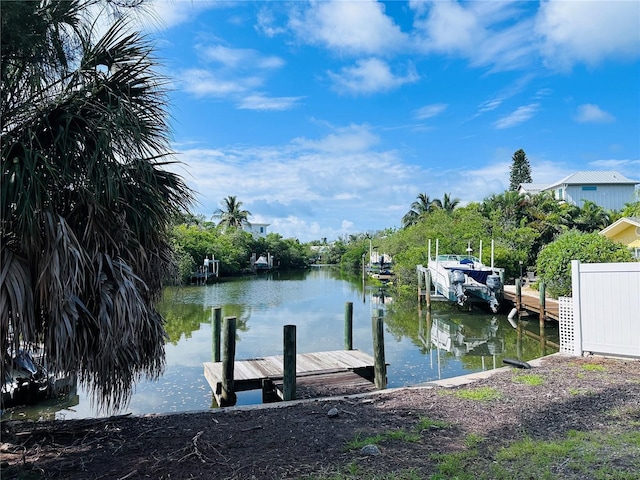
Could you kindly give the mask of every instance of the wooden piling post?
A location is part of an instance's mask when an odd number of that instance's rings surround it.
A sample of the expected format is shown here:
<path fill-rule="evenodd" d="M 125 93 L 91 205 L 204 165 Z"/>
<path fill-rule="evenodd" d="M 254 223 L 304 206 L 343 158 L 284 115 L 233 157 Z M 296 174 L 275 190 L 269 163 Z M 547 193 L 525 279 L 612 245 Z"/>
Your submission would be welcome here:
<path fill-rule="evenodd" d="M 373 326 L 373 337 L 374 359 L 374 379 L 376 388 L 381 389 L 386 388 L 387 381 L 386 376 L 386 368 L 384 344 L 384 322 L 382 316 L 376 316 L 372 318 Z"/>
<path fill-rule="evenodd" d="M 235 358 L 236 336 L 236 316 L 224 317 L 223 326 L 223 343 L 224 341 L 222 364 L 222 390 L 220 400 L 220 407 L 236 405 L 236 395 L 234 389 L 234 372 Z"/>
<path fill-rule="evenodd" d="M 540 312 L 539 320 L 540 322 L 540 327 L 543 328 L 546 315 L 546 286 L 544 282 L 540 282 L 539 286 Z"/>
<path fill-rule="evenodd" d="M 286 401 L 295 400 L 296 396 L 296 325 L 285 325 L 283 337 L 284 351 L 283 361 L 284 365 L 283 380 L 283 400 Z"/>
<path fill-rule="evenodd" d="M 353 350 L 353 302 L 346 302 L 345 307 L 345 313 L 344 336 L 344 344 L 345 350 Z"/>
<path fill-rule="evenodd" d="M 213 362 L 220 362 L 221 356 L 221 332 L 222 308 L 219 306 L 215 307 L 212 307 L 212 346 Z"/>
<path fill-rule="evenodd" d="M 420 305 L 422 301 L 422 283 L 423 283 L 422 279 L 423 273 L 420 268 L 417 268 L 418 282 L 417 292 L 418 296 L 418 304 Z"/>
<path fill-rule="evenodd" d="M 522 291 L 521 280 L 522 279 L 518 278 L 515 280 L 516 290 L 516 299 L 518 312 L 520 315 L 520 312 L 522 308 Z"/>
<path fill-rule="evenodd" d="M 546 286 L 544 282 L 539 283 L 540 303 L 539 324 L 540 336 L 541 356 L 545 356 L 546 343 L 545 328 L 546 306 Z"/>

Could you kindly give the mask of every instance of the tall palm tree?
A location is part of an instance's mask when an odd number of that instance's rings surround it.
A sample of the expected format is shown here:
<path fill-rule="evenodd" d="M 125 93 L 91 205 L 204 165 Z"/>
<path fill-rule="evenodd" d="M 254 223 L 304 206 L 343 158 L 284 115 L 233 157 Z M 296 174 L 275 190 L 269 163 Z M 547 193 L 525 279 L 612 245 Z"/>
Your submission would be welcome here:
<path fill-rule="evenodd" d="M 237 200 L 235 196 L 229 196 L 220 203 L 222 203 L 223 208 L 217 209 L 212 218 L 220 219 L 218 225 L 227 228 L 227 227 L 234 228 L 241 228 L 245 225 L 250 225 L 248 218 L 251 212 L 243 209 L 242 210 L 243 202 Z"/>
<path fill-rule="evenodd" d="M 119 407 L 129 399 L 133 382 L 142 376 L 157 377 L 163 370 L 165 332 L 162 318 L 153 305 L 161 293 L 163 276 L 173 265 L 168 229 L 170 219 L 189 207 L 193 196 L 180 177 L 167 171 L 169 148 L 163 82 L 156 72 L 150 44 L 141 36 L 128 30 L 124 16 L 116 17 L 110 29 L 99 40 L 94 40 L 86 10 L 99 0 L 51 0 L 39 2 L 1 2 L 2 103 L 0 212 L 0 349 L 4 364 L 19 347 L 42 345 L 49 371 L 61 374 L 75 373 L 101 405 Z"/>
<path fill-rule="evenodd" d="M 417 223 L 429 213 L 433 211 L 434 207 L 434 203 L 426 193 L 419 193 L 415 202 L 411 203 L 411 209 L 402 217 L 402 223 L 404 228 L 408 227 Z"/>
<path fill-rule="evenodd" d="M 444 193 L 442 200 L 438 199 L 433 199 L 433 206 L 444 210 L 448 213 L 450 213 L 459 205 L 461 200 L 458 198 L 452 199 L 449 193 Z"/>

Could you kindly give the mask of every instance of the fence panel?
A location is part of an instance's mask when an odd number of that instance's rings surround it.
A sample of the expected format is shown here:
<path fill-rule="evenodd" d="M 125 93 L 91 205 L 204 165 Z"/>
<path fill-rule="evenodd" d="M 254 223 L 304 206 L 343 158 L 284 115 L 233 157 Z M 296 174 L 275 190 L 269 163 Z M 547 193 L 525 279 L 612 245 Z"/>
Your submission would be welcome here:
<path fill-rule="evenodd" d="M 573 284 L 574 314 L 577 318 L 575 328 L 580 331 L 574 333 L 582 351 L 601 354 L 627 356 L 640 356 L 640 263 L 581 264 L 576 261 L 572 261 L 574 279 Z"/>

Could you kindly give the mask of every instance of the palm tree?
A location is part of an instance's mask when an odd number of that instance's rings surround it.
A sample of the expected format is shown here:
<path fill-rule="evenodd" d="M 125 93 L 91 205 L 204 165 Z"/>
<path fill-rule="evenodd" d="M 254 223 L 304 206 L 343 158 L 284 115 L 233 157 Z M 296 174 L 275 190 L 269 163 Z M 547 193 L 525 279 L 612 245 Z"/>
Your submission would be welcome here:
<path fill-rule="evenodd" d="M 242 209 L 243 202 L 237 201 L 236 196 L 229 196 L 222 200 L 223 209 L 217 209 L 212 218 L 220 219 L 218 225 L 227 228 L 227 227 L 234 228 L 241 228 L 245 225 L 251 225 L 248 221 L 248 217 L 252 213 Z"/>
<path fill-rule="evenodd" d="M 426 193 L 419 193 L 416 200 L 411 205 L 411 209 L 402 217 L 402 223 L 404 228 L 408 227 L 417 223 L 425 217 L 429 213 L 433 211 L 434 207 L 434 203 Z"/>
<path fill-rule="evenodd" d="M 460 198 L 451 199 L 450 194 L 444 193 L 442 201 L 439 199 L 433 199 L 433 206 L 444 210 L 448 213 L 451 213 L 460 203 Z"/>
<path fill-rule="evenodd" d="M 610 219 L 610 215 L 604 208 L 589 200 L 584 200 L 583 206 L 580 209 L 577 218 L 574 220 L 579 230 L 589 233 L 598 230 L 600 230 L 606 227 L 611 223 Z"/>
<path fill-rule="evenodd" d="M 151 47 L 141 35 L 129 31 L 122 15 L 100 39 L 93 40 L 90 20 L 83 13 L 98 0 L 52 0 L 43 2 L 2 2 L 2 99 L 0 223 L 0 347 L 4 379 L 5 364 L 18 348 L 42 345 L 48 371 L 60 374 L 75 373 L 101 405 L 117 407 L 128 401 L 133 382 L 142 376 L 157 377 L 164 367 L 164 321 L 153 305 L 161 294 L 163 277 L 173 264 L 168 232 L 170 220 L 190 206 L 192 195 L 180 177 L 167 171 L 169 149 L 163 83 L 156 70 Z"/>
<path fill-rule="evenodd" d="M 485 215 L 489 218 L 495 217 L 504 226 L 517 226 L 526 217 L 526 208 L 529 201 L 526 196 L 516 191 L 506 191 L 502 193 L 492 195 L 483 200 L 482 209 Z"/>

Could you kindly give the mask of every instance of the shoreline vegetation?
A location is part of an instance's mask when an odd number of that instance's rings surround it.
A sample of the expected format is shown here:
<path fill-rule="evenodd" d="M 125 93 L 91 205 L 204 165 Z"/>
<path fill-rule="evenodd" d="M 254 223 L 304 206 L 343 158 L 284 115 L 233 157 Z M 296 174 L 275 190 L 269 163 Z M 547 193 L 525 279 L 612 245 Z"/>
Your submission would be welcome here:
<path fill-rule="evenodd" d="M 436 385 L 400 388 L 367 395 L 345 396 L 267 406 L 237 407 L 201 412 L 162 415 L 122 416 L 99 419 L 38 422 L 16 421 L 2 422 L 2 479 L 66 478 L 128 478 L 314 479 L 321 480 L 372 479 L 518 479 L 541 478 L 585 479 L 633 479 L 640 470 L 640 359 L 584 357 L 556 354 L 535 361 L 531 370 L 504 368 L 467 379 L 447 379 L 450 388 Z"/>

